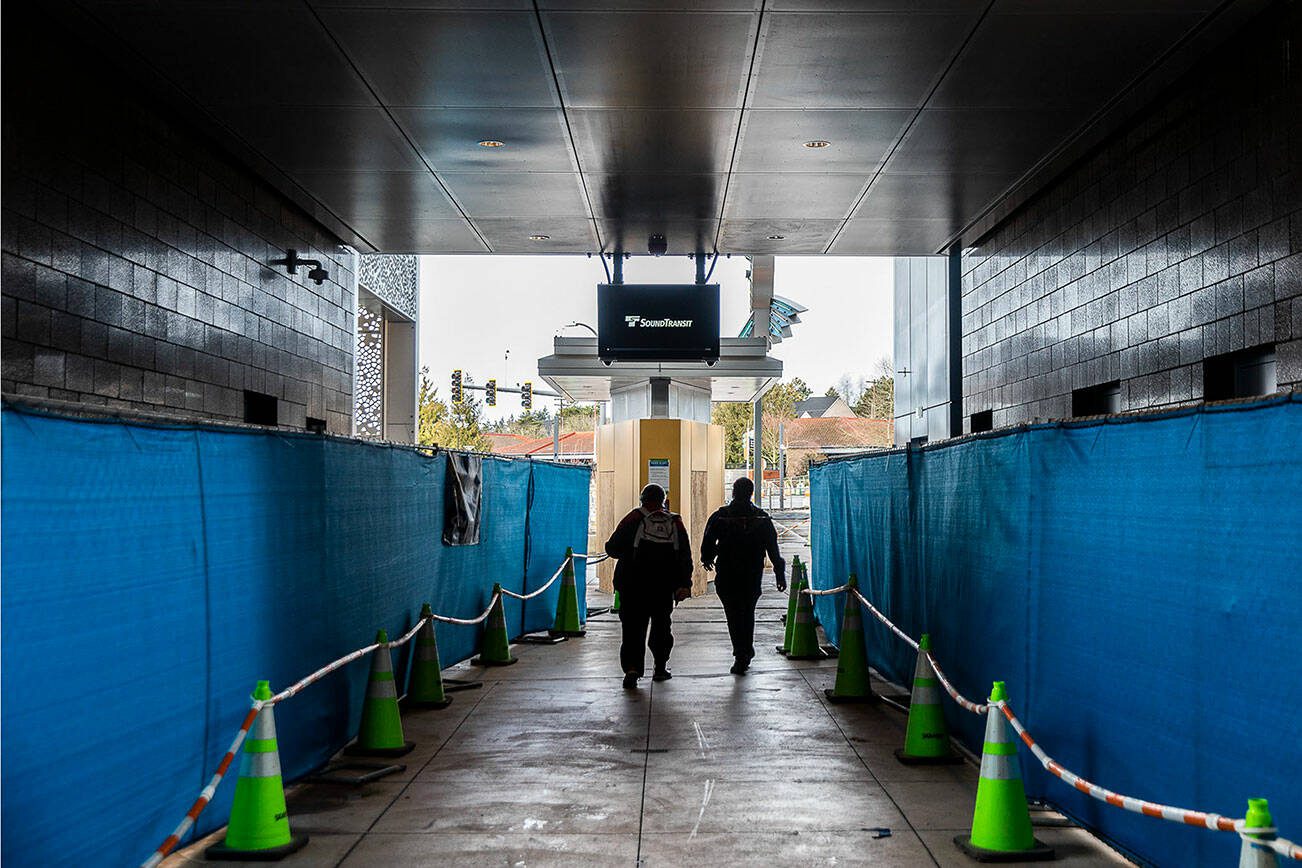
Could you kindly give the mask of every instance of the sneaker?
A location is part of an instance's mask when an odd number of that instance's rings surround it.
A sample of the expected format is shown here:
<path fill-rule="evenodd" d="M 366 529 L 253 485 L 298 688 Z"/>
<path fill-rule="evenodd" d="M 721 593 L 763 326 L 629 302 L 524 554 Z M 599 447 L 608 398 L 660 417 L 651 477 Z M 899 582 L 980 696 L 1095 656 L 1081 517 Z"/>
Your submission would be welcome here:
<path fill-rule="evenodd" d="M 623 681 L 623 689 L 636 689 L 638 685 L 639 675 L 638 673 L 630 671 L 625 674 Z"/>
<path fill-rule="evenodd" d="M 670 679 L 672 676 L 671 672 L 664 665 L 656 668 L 653 676 L 653 681 L 662 682 Z"/>
<path fill-rule="evenodd" d="M 746 675 L 750 664 L 741 660 L 737 660 L 729 670 L 731 674 L 738 675 Z"/>

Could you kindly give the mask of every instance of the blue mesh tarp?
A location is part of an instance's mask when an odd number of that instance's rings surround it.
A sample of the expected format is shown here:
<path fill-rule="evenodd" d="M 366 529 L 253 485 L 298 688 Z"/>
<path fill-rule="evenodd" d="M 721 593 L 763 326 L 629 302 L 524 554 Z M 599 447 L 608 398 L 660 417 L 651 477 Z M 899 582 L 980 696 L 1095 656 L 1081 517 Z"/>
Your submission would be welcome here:
<path fill-rule="evenodd" d="M 514 591 L 541 586 L 559 564 L 568 545 L 582 552 L 587 540 L 589 472 L 586 468 L 485 458 L 482 543 L 450 548 L 441 543 L 445 461 L 410 450 L 315 436 L 64 419 L 6 408 L 3 415 L 2 639 L 3 837 L 1 857 L 6 865 L 135 865 L 145 858 L 174 827 L 213 772 L 245 714 L 254 680 L 268 677 L 276 690 L 372 639 L 381 627 L 394 637 L 410 628 L 424 600 L 438 613 L 467 617 L 483 611 L 495 581 Z M 282 765 L 291 780 L 319 766 L 356 732 L 368 667 L 362 659 L 276 708 Z M 521 632 L 548 628 L 553 623 L 555 590 L 523 606 L 507 599 L 507 624 Z M 439 624 L 437 637 L 445 666 L 472 656 L 480 629 Z M 231 774 L 199 821 L 199 835 L 224 824 L 234 787 Z M 394 654 L 402 678 L 410 647 Z"/>
<path fill-rule="evenodd" d="M 1036 426 L 960 442 L 829 463 L 812 469 L 812 583 L 829 588 L 856 571 L 866 596 L 911 635 L 931 631 L 938 659 L 961 692 L 979 700 L 995 679 L 1008 681 L 1010 703 L 1043 747 L 1064 766 L 1110 789 L 1140 798 L 1241 817 L 1249 796 L 1268 797 L 1282 835 L 1302 840 L 1302 725 L 1297 721 L 1302 688 L 1302 401 L 1296 397 L 1089 423 Z M 1023 749 L 1022 765 L 1029 796 L 1044 798 L 1149 864 L 1186 866 L 1235 864 L 1238 837 L 1142 817 L 1095 802 L 1051 776 Z M 909 684 L 914 653 L 868 616 L 870 662 L 893 680 Z M 947 702 L 947 718 L 969 747 L 981 750 L 982 721 Z M 817 597 L 818 617 L 835 640 L 842 599 Z"/>

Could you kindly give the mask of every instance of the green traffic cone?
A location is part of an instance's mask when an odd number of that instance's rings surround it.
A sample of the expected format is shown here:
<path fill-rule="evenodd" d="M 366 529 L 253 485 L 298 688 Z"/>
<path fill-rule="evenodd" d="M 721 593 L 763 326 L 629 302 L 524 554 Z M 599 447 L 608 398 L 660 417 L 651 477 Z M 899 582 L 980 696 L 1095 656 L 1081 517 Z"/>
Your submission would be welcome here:
<path fill-rule="evenodd" d="M 405 741 L 399 709 L 391 656 L 386 631 L 379 630 L 375 640 L 379 647 L 373 652 L 371 666 L 357 740 L 343 752 L 348 755 L 397 757 L 410 752 L 415 746 L 413 742 Z"/>
<path fill-rule="evenodd" d="M 959 835 L 954 838 L 956 845 L 975 860 L 986 862 L 1042 861 L 1054 858 L 1054 850 L 1034 838 L 1022 780 L 1016 742 L 1012 738 L 1000 706 L 994 705 L 1006 698 L 1004 682 L 994 682 L 990 698 L 977 794 L 970 836 Z"/>
<path fill-rule="evenodd" d="M 497 666 L 514 664 L 518 660 L 510 654 L 508 634 L 505 621 L 500 584 L 494 583 L 493 590 L 494 602 L 490 611 L 482 638 L 480 654 L 472 660 L 472 665 Z"/>
<path fill-rule="evenodd" d="M 1255 842 L 1274 840 L 1277 836 L 1274 830 L 1256 833 L 1244 833 L 1242 842 L 1239 868 L 1279 868 L 1282 863 L 1281 857 L 1268 847 Z M 1245 816 L 1245 828 L 1256 829 L 1273 829 L 1274 823 L 1269 810 L 1268 801 L 1263 798 L 1249 798 L 1248 803 L 1248 810 Z"/>
<path fill-rule="evenodd" d="M 293 835 L 289 825 L 277 744 L 273 706 L 265 705 L 259 711 L 243 744 L 240 769 L 226 833 L 221 843 L 207 847 L 204 858 L 215 860 L 242 861 L 273 861 L 281 859 L 301 849 L 308 841 L 307 835 Z M 268 681 L 258 681 L 252 698 L 265 701 L 271 698 Z"/>
<path fill-rule="evenodd" d="M 785 624 L 783 644 L 774 647 L 776 651 L 784 655 L 789 651 L 795 624 L 795 617 L 799 593 L 800 579 L 803 574 L 801 561 L 797 555 L 793 560 L 789 590 L 789 598 Z"/>
<path fill-rule="evenodd" d="M 788 659 L 796 660 L 825 658 L 828 654 L 819 646 L 811 596 L 807 594 L 798 593 L 798 601 L 794 619 L 794 625 L 791 644 L 788 649 Z M 808 582 L 803 577 L 799 583 L 802 589 L 808 586 Z"/>
<path fill-rule="evenodd" d="M 419 616 L 425 620 L 415 638 L 409 689 L 403 704 L 407 707 L 419 709 L 435 709 L 447 707 L 453 699 L 445 694 L 441 673 L 441 668 L 430 604 L 424 603 Z"/>
<path fill-rule="evenodd" d="M 567 547 L 565 564 L 562 571 L 560 591 L 554 624 L 549 632 L 551 636 L 582 637 L 587 634 L 579 618 L 579 609 L 572 548 Z"/>
<path fill-rule="evenodd" d="M 613 595 L 613 601 L 609 612 L 616 614 L 620 612 L 620 592 L 616 589 Z"/>
<path fill-rule="evenodd" d="M 910 701 L 904 749 L 894 751 L 898 760 L 905 765 L 933 765 L 962 763 L 962 758 L 952 750 L 943 714 L 940 686 L 927 653 L 931 648 L 930 635 L 925 633 L 921 636 Z"/>
<path fill-rule="evenodd" d="M 860 604 L 853 591 L 857 588 L 857 577 L 852 573 L 848 579 L 849 588 L 847 592 L 841 627 L 836 679 L 833 689 L 825 690 L 826 699 L 834 703 L 858 703 L 874 701 L 877 697 L 871 691 L 869 671 Z"/>

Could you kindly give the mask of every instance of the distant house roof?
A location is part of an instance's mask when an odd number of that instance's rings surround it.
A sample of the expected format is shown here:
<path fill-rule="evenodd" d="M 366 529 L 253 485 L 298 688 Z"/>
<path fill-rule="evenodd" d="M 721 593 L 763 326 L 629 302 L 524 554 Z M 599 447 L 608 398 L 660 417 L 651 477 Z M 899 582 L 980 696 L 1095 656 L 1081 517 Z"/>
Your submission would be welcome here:
<path fill-rule="evenodd" d="M 494 453 L 504 453 L 509 449 L 530 439 L 522 435 L 506 433 L 492 432 L 485 432 L 483 436 L 487 439 L 490 445 L 490 451 Z"/>
<path fill-rule="evenodd" d="M 552 437 L 529 438 L 518 435 L 499 435 L 490 435 L 491 450 L 496 454 L 548 458 L 552 456 L 554 444 Z M 571 432 L 561 435 L 559 442 L 559 452 L 558 457 L 562 460 L 593 460 L 595 456 L 595 432 L 585 432 Z M 510 442 L 503 438 L 513 438 L 515 442 Z"/>
<path fill-rule="evenodd" d="M 820 396 L 809 398 L 794 404 L 794 412 L 797 417 L 809 417 L 813 418 L 834 417 L 848 418 L 854 416 L 853 411 L 845 401 L 838 396 Z"/>
<path fill-rule="evenodd" d="M 853 417 L 830 417 L 826 418 L 799 418 L 785 423 L 785 441 L 788 449 L 804 449 L 820 451 L 829 454 L 891 447 L 894 439 L 894 420 Z"/>

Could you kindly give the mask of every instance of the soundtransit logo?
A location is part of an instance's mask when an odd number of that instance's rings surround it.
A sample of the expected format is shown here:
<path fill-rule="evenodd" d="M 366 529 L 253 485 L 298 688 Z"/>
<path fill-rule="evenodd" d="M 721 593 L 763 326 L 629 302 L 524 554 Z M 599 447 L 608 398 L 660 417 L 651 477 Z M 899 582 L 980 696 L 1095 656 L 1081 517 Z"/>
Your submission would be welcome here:
<path fill-rule="evenodd" d="M 690 319 L 672 319 L 668 318 L 655 320 L 647 319 L 637 315 L 625 315 L 626 327 L 635 328 L 688 328 L 692 327 L 694 320 Z"/>

